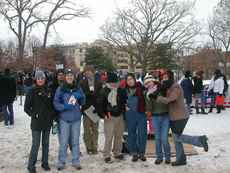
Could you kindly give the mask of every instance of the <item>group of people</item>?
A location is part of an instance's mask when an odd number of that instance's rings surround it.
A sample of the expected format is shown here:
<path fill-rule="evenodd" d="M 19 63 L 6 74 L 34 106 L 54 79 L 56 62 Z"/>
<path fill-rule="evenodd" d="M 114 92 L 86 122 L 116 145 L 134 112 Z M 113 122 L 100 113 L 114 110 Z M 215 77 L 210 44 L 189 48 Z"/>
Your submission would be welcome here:
<path fill-rule="evenodd" d="M 196 114 L 206 114 L 211 113 L 213 112 L 213 108 L 216 107 L 218 115 L 222 111 L 220 110 L 224 109 L 224 99 L 228 90 L 228 83 L 224 74 L 218 69 L 216 70 L 215 70 L 214 74 L 207 88 L 206 89 L 203 83 L 203 71 L 198 71 L 196 72 L 194 77 L 193 77 L 191 72 L 190 71 L 186 71 L 184 75 L 184 78 L 181 80 L 180 84 L 184 92 L 185 100 L 186 104 L 189 109 L 190 114 L 191 112 L 191 105 L 193 100 L 193 96 L 194 96 L 195 102 L 195 106 Z M 211 102 L 209 107 L 209 111 L 207 113 L 205 110 L 207 103 L 207 97 L 211 98 Z M 201 112 L 200 110 L 201 107 Z"/>
<path fill-rule="evenodd" d="M 86 66 L 83 72 L 79 74 L 74 73 L 71 69 L 62 70 L 58 70 L 54 81 L 50 84 L 47 83 L 47 77 L 43 71 L 39 70 L 35 72 L 34 79 L 35 82 L 32 88 L 27 92 L 24 108 L 25 112 L 31 117 L 32 143 L 27 169 L 31 173 L 36 173 L 36 164 L 40 143 L 42 143 L 42 168 L 48 172 L 50 169 L 48 158 L 49 154 L 49 143 L 50 131 L 57 126 L 57 132 L 59 144 L 58 160 L 57 169 L 61 170 L 65 169 L 67 160 L 67 153 L 68 147 L 71 151 L 72 157 L 72 166 L 77 170 L 82 169 L 80 161 L 80 150 L 81 122 L 83 121 L 84 136 L 83 137 L 87 154 L 92 155 L 98 154 L 98 128 L 102 118 L 104 121 L 104 129 L 105 141 L 104 145 L 103 156 L 105 163 L 112 163 L 113 159 L 124 160 L 124 153 L 122 152 L 124 139 L 123 136 L 125 129 L 128 133 L 127 142 L 128 153 L 132 156 L 132 162 L 143 161 L 147 160 L 145 155 L 147 140 L 147 119 L 151 119 L 154 128 L 156 149 L 156 156 L 155 164 L 159 165 L 164 161 L 165 164 L 172 164 L 172 166 L 177 166 L 186 165 L 187 161 L 183 146 L 183 143 L 191 144 L 203 148 L 207 153 L 208 149 L 208 139 L 206 135 L 196 136 L 183 135 L 183 132 L 189 119 L 189 113 L 186 105 L 184 101 L 184 93 L 182 87 L 175 81 L 173 72 L 169 71 L 162 73 L 157 77 L 148 74 L 144 77 L 143 84 L 136 79 L 135 74 L 130 73 L 121 79 L 115 72 L 108 72 L 98 75 L 95 74 L 95 69 L 91 66 Z M 171 163 L 171 147 L 168 140 L 170 128 L 171 129 L 175 144 L 176 154 L 176 161 Z"/>

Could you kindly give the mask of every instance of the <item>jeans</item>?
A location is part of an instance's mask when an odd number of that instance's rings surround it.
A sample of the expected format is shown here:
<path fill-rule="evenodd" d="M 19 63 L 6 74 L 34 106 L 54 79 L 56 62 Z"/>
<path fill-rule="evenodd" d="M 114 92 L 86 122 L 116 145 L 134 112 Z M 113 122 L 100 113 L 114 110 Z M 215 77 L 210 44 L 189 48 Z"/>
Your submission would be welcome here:
<path fill-rule="evenodd" d="M 199 147 L 203 147 L 202 143 L 200 141 L 200 136 L 193 136 L 185 135 L 181 134 L 181 135 L 173 133 L 173 135 L 176 151 L 176 160 L 179 161 L 186 159 L 185 153 L 184 152 L 183 143 L 189 144 Z"/>
<path fill-rule="evenodd" d="M 164 155 L 166 160 L 170 161 L 171 157 L 171 150 L 170 145 L 168 139 L 169 127 L 170 123 L 169 116 L 168 114 L 166 115 L 154 115 L 152 120 L 153 126 L 155 130 L 155 135 L 156 151 L 157 159 L 162 160 L 163 160 L 163 154 L 162 147 L 164 151 Z"/>
<path fill-rule="evenodd" d="M 58 166 L 60 166 L 61 167 L 65 165 L 67 157 L 67 150 L 69 142 L 69 138 L 70 138 L 72 145 L 72 165 L 79 166 L 80 164 L 80 146 L 79 142 L 80 138 L 81 122 L 81 120 L 74 122 L 66 122 L 62 120 L 60 120 L 60 132 L 59 141 L 60 145 L 59 147 Z"/>
<path fill-rule="evenodd" d="M 126 112 L 126 123 L 128 131 L 128 148 L 129 152 L 133 155 L 140 154 L 138 155 L 143 155 L 145 154 L 147 139 L 147 119 L 145 113 L 140 113 L 136 111 L 130 110 Z"/>
<path fill-rule="evenodd" d="M 29 158 L 28 169 L 32 170 L 33 168 L 34 170 L 37 160 L 37 158 L 40 145 L 41 136 L 42 134 L 42 164 L 44 165 L 48 165 L 48 159 L 49 149 L 49 145 L 50 129 L 46 130 L 40 131 L 36 131 L 32 130 L 32 145 Z"/>
<path fill-rule="evenodd" d="M 10 103 L 2 106 L 2 112 L 3 110 L 5 124 L 6 126 L 9 125 L 13 125 L 14 123 L 14 114 L 13 107 L 13 103 Z"/>

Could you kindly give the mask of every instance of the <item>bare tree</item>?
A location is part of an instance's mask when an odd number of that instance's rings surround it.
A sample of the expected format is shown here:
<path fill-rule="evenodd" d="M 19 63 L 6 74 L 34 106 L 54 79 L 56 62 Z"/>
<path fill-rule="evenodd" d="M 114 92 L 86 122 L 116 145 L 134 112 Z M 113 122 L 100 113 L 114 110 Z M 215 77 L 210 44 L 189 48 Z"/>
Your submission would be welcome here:
<path fill-rule="evenodd" d="M 89 17 L 89 10 L 88 8 L 81 5 L 77 5 L 73 0 L 52 0 L 49 2 L 49 6 L 51 7 L 49 12 L 47 16 L 44 16 L 43 23 L 45 26 L 45 31 L 43 41 L 43 48 L 46 48 L 48 36 L 50 29 L 53 26 L 57 23 L 61 21 L 74 20 L 72 19 L 83 17 Z"/>
<path fill-rule="evenodd" d="M 152 49 L 154 49 L 154 45 L 160 42 L 168 42 L 179 43 L 182 45 L 189 40 L 195 35 L 193 32 L 189 33 L 188 28 L 190 32 L 192 30 L 190 28 L 193 23 L 186 23 L 186 20 L 191 19 L 191 10 L 193 9 L 194 3 L 189 1 L 183 2 L 178 2 L 174 0 L 132 0 L 129 9 L 118 9 L 115 15 L 114 20 L 108 20 L 102 28 L 104 38 L 121 49 L 129 53 L 131 58 L 132 58 L 131 62 L 137 63 L 141 63 L 144 71 L 146 70 L 147 66 L 147 60 L 152 54 Z"/>
<path fill-rule="evenodd" d="M 7 23 L 8 23 L 10 29 L 14 34 L 16 36 L 18 43 L 18 56 L 20 60 L 22 60 L 24 55 L 25 45 L 28 34 L 37 23 L 41 22 L 42 21 L 35 16 L 39 16 L 40 7 L 45 3 L 48 1 L 46 0 L 1 0 L 0 7 L 0 15 L 2 15 Z"/>
<path fill-rule="evenodd" d="M 228 73 L 227 59 L 223 53 L 222 52 L 223 49 L 225 52 L 229 52 L 230 48 L 230 5 L 230 0 L 222 0 L 222 1 L 218 3 L 214 10 L 213 18 L 209 19 L 209 37 L 210 37 L 212 41 L 213 47 L 216 51 L 217 56 L 219 60 L 222 64 L 224 68 L 224 72 L 227 73 Z"/>

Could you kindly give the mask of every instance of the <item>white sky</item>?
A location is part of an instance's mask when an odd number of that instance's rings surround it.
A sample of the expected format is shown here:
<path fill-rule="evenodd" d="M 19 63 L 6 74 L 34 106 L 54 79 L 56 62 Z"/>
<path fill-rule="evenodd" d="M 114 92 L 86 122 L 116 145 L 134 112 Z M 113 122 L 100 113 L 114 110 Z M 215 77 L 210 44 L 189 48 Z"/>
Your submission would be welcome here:
<path fill-rule="evenodd" d="M 63 44 L 64 43 L 88 42 L 91 42 L 100 37 L 100 26 L 102 26 L 107 18 L 112 16 L 113 13 L 117 7 L 121 8 L 127 5 L 129 0 L 83 0 L 84 4 L 90 7 L 92 13 L 92 19 L 76 19 L 72 21 L 63 22 L 56 25 L 56 29 L 58 33 L 57 37 L 55 33 L 51 33 L 51 37 L 49 42 L 61 40 Z M 219 0 L 197 0 L 196 7 L 195 12 L 194 10 L 195 17 L 199 19 L 202 23 L 204 28 L 206 27 L 207 18 L 212 14 L 213 7 L 216 5 Z M 3 39 L 9 38 L 13 36 L 7 25 L 0 19 L 0 40 L 5 40 Z M 36 35 L 39 37 L 43 35 L 40 28 L 39 31 L 36 31 Z M 203 41 L 203 38 L 199 39 Z"/>

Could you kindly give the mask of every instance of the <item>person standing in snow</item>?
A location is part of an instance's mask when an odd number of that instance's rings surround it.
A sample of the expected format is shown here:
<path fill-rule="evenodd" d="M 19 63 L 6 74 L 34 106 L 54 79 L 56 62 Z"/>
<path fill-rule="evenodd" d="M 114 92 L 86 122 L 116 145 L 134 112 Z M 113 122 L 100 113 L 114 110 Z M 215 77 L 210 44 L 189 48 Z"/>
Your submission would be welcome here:
<path fill-rule="evenodd" d="M 125 107 L 124 100 L 122 100 L 122 94 L 124 90 L 120 88 L 119 87 L 118 75 L 112 72 L 108 72 L 108 78 L 104 88 L 103 87 L 99 93 L 100 96 L 102 101 L 100 106 L 101 110 L 100 109 L 100 114 L 102 114 L 104 118 L 104 132 L 105 136 L 104 153 L 104 160 L 107 164 L 111 162 L 111 152 L 113 151 L 115 160 L 116 159 L 123 160 L 124 157 L 122 153 L 122 143 L 124 128 L 124 119 L 123 114 L 125 111 Z M 113 145 L 113 150 L 112 148 Z"/>
<path fill-rule="evenodd" d="M 169 108 L 170 123 L 170 127 L 173 133 L 173 135 L 176 151 L 176 161 L 172 163 L 172 166 L 177 166 L 186 165 L 187 161 L 186 156 L 184 152 L 183 143 L 185 143 L 193 145 L 199 147 L 203 147 L 206 152 L 208 151 L 208 147 L 207 138 L 205 135 L 201 136 L 194 136 L 184 135 L 183 132 L 189 119 L 189 114 L 186 110 L 186 107 L 184 101 L 184 97 L 183 90 L 180 85 L 175 82 L 174 80 L 174 76 L 173 72 L 169 71 L 168 71 L 163 78 L 165 79 L 162 85 L 162 88 L 165 88 L 167 92 L 166 91 L 166 96 L 164 96 L 158 95 L 156 101 L 160 103 L 168 104 Z"/>
<path fill-rule="evenodd" d="M 169 132 L 169 125 L 170 120 L 168 110 L 168 106 L 167 104 L 159 103 L 153 98 L 155 93 L 156 93 L 160 86 L 160 83 L 154 79 L 152 75 L 147 75 L 144 79 L 144 84 L 147 90 L 146 95 L 146 111 L 148 116 L 150 112 L 150 114 L 152 118 L 152 123 L 155 131 L 155 143 L 157 159 L 155 160 L 155 164 L 158 165 L 162 163 L 163 161 L 164 156 L 165 158 L 165 164 L 170 164 L 171 162 L 171 150 L 168 138 Z M 163 93 L 160 94 L 163 95 Z"/>
<path fill-rule="evenodd" d="M 67 156 L 67 150 L 69 142 L 69 138 L 72 142 L 72 165 L 75 169 L 79 170 L 83 168 L 81 167 L 80 162 L 80 141 L 81 119 L 82 117 L 81 108 L 85 103 L 85 96 L 82 90 L 77 82 L 76 82 L 74 74 L 72 70 L 68 69 L 65 73 L 65 83 L 57 89 L 53 102 L 55 108 L 59 113 L 59 123 L 60 135 L 58 161 L 58 167 L 57 165 L 58 170 L 63 170 L 65 167 Z"/>
<path fill-rule="evenodd" d="M 205 111 L 205 104 L 206 102 L 203 90 L 204 90 L 203 79 L 203 71 L 199 71 L 195 73 L 197 74 L 193 77 L 193 82 L 194 86 L 193 88 L 193 92 L 195 99 L 195 104 L 196 114 L 200 114 L 198 113 L 204 114 L 208 114 Z M 199 110 L 199 102 L 200 100 L 201 109 L 201 113 Z"/>
<path fill-rule="evenodd" d="M 132 156 L 132 161 L 137 163 L 138 159 L 139 159 L 143 161 L 146 161 L 145 153 L 146 149 L 147 137 L 147 118 L 145 112 L 145 104 L 144 91 L 142 85 L 136 81 L 135 75 L 130 73 L 126 77 L 126 93 L 125 100 L 126 106 L 125 121 L 127 126 L 128 132 L 128 149 L 130 153 Z"/>
<path fill-rule="evenodd" d="M 192 76 L 191 77 L 191 73 L 190 71 L 186 71 L 184 75 L 184 79 L 182 80 L 180 84 L 183 90 L 184 94 L 185 101 L 188 109 L 188 111 L 191 115 L 191 110 L 192 98 L 193 86 L 191 78 Z"/>
<path fill-rule="evenodd" d="M 16 97 L 16 82 L 15 78 L 11 76 L 10 71 L 10 69 L 5 69 L 5 72 L 3 76 L 2 77 L 1 82 L 0 89 L 2 93 L 0 97 L 1 97 L 3 116 L 4 114 L 4 123 L 6 127 L 9 127 L 14 125 L 14 116 L 13 103 Z"/>
<path fill-rule="evenodd" d="M 41 136 L 42 134 L 42 167 L 45 171 L 49 171 L 50 169 L 48 162 L 49 146 L 49 141 L 50 131 L 52 124 L 53 117 L 55 113 L 53 108 L 51 94 L 52 96 L 52 93 L 50 89 L 46 86 L 46 77 L 43 71 L 37 71 L 35 75 L 36 82 L 34 87 L 32 87 L 32 89 L 28 91 L 25 102 L 24 106 L 24 110 L 31 118 L 32 141 L 32 145 L 30 153 L 28 165 L 28 169 L 29 173 L 36 173 L 36 169 L 35 165 L 36 165 L 39 148 L 40 144 Z"/>
<path fill-rule="evenodd" d="M 214 107 L 215 107 L 216 101 L 217 96 L 221 96 L 220 97 L 224 95 L 224 85 L 225 87 L 223 76 L 220 70 L 218 69 L 217 69 L 214 74 L 214 76 L 211 80 L 208 90 L 208 92 L 211 97 L 211 104 L 209 112 L 210 113 L 212 112 Z M 217 113 L 221 113 L 222 106 L 220 105 L 216 105 Z"/>
<path fill-rule="evenodd" d="M 91 66 L 86 66 L 84 69 L 83 75 L 81 79 L 80 80 L 80 85 L 86 97 L 86 102 L 84 106 L 82 107 L 83 117 L 84 136 L 83 136 L 86 149 L 88 154 L 94 154 L 92 155 L 98 154 L 98 134 L 99 122 L 94 122 L 90 117 L 95 115 L 89 115 L 85 112 L 92 106 L 93 108 L 95 113 L 98 113 L 97 99 L 97 95 L 99 91 L 102 87 L 102 83 L 99 78 L 96 81 L 95 74 L 95 69 Z"/>

